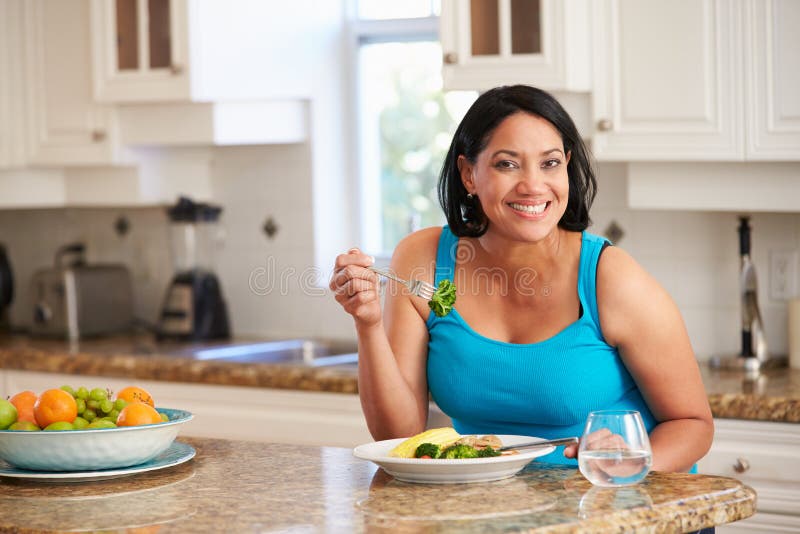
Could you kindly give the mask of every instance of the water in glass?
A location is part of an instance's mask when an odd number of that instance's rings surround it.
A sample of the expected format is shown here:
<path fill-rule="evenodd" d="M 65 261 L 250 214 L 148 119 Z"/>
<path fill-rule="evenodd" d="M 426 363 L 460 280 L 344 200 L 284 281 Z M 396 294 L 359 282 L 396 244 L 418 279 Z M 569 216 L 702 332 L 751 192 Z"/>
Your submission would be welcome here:
<path fill-rule="evenodd" d="M 598 411 L 590 414 L 587 420 L 578 453 L 579 471 L 594 485 L 605 487 L 614 487 L 636 484 L 646 477 L 652 464 L 652 454 L 648 437 L 639 413 L 635 411 Z"/>

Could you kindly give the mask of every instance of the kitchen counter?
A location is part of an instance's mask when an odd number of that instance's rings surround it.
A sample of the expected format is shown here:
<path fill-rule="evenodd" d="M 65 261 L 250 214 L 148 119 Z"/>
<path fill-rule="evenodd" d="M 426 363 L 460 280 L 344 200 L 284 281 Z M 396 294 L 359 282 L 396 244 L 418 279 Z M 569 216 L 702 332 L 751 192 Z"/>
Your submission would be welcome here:
<path fill-rule="evenodd" d="M 191 356 L 186 345 L 156 343 L 151 336 L 141 335 L 82 341 L 75 344 L 54 340 L 41 340 L 18 336 L 0 338 L 0 368 L 94 376 L 121 377 L 180 382 L 345 393 L 357 393 L 357 368 L 355 364 L 316 366 L 301 362 L 290 363 L 242 362 L 218 360 L 201 360 Z M 800 370 L 785 369 L 771 369 L 753 380 L 740 371 L 714 370 L 702 364 L 703 377 L 714 417 L 800 423 Z M 197 350 L 210 344 L 195 344 L 190 346 Z"/>
<path fill-rule="evenodd" d="M 732 478 L 653 472 L 640 485 L 616 490 L 594 488 L 573 468 L 547 466 L 534 462 L 513 478 L 487 483 L 448 485 L 423 485 L 398 482 L 369 462 L 354 458 L 350 449 L 178 437 L 198 450 L 195 459 L 171 468 L 103 481 L 53 484 L 0 477 L 0 531 L 25 532 L 132 529 L 139 533 L 300 531 L 349 532 L 596 532 L 600 531 L 653 532 L 685 532 L 750 517 L 755 511 L 755 491 Z"/>

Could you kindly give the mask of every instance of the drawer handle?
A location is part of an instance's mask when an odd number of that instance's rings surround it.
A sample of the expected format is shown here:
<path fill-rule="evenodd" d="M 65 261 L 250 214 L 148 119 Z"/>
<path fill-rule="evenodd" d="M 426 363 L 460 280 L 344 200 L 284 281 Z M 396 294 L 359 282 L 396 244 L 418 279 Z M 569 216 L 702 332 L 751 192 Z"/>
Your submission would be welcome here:
<path fill-rule="evenodd" d="M 750 466 L 749 462 L 743 458 L 737 458 L 736 462 L 733 466 L 734 471 L 741 474 L 749 470 Z"/>

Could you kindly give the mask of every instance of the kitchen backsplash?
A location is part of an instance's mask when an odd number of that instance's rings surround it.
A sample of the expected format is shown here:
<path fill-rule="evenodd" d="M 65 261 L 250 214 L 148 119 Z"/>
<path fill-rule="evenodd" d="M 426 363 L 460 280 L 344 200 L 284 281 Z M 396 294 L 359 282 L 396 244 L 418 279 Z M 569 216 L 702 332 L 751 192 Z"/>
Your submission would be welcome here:
<path fill-rule="evenodd" d="M 330 275 L 314 268 L 313 230 L 309 154 L 307 144 L 213 149 L 211 160 L 214 202 L 223 206 L 222 223 L 224 238 L 216 257 L 235 335 L 243 337 L 306 336 L 354 338 L 352 319 L 341 310 L 326 289 L 315 288 L 311 281 Z M 705 360 L 711 355 L 736 353 L 739 349 L 738 214 L 683 211 L 638 211 L 627 209 L 625 164 L 603 164 L 599 166 L 599 193 L 592 212 L 594 223 L 590 231 L 600 234 L 612 233 L 612 225 L 623 232 L 617 243 L 635 257 L 672 295 L 683 314 L 698 359 Z M 0 211 L 0 242 L 7 246 L 15 276 L 16 294 L 10 317 L 15 327 L 23 328 L 31 322 L 29 283 L 34 270 L 52 264 L 54 251 L 61 245 L 78 240 L 86 242 L 90 262 L 122 262 L 131 269 L 135 291 L 135 316 L 154 323 L 172 273 L 166 213 L 162 207 L 140 208 L 82 208 Z M 800 250 L 800 214 L 758 214 L 751 216 L 753 254 L 759 277 L 760 302 L 771 351 L 786 354 L 786 302 L 771 300 L 768 275 L 770 251 Z M 119 236 L 114 225 L 121 216 L 128 220 L 129 232 Z M 275 233 L 268 238 L 263 227 L 271 219 Z"/>

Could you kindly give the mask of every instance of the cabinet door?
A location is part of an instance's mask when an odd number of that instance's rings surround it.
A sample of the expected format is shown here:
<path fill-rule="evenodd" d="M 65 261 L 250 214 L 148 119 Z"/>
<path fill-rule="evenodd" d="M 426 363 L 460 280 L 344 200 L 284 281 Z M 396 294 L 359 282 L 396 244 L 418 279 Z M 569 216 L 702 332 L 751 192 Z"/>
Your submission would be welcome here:
<path fill-rule="evenodd" d="M 0 169 L 18 167 L 24 165 L 24 117 L 20 103 L 23 99 L 22 58 L 23 45 L 21 28 L 14 22 L 22 20 L 22 0 L 0 0 Z"/>
<path fill-rule="evenodd" d="M 601 0 L 592 4 L 595 9 L 593 111 L 595 122 L 593 150 L 599 160 L 742 160 L 744 156 L 743 141 L 740 40 L 738 3 L 725 0 Z"/>
<path fill-rule="evenodd" d="M 744 34 L 750 38 L 744 47 L 745 61 L 745 79 L 748 84 L 748 99 L 746 107 L 748 115 L 747 142 L 747 160 L 789 160 L 800 161 L 800 70 L 798 62 L 800 51 L 800 3 L 795 0 L 748 0 L 744 20 L 745 30 Z"/>
<path fill-rule="evenodd" d="M 550 90 L 589 90 L 588 11 L 584 0 L 443 0 L 440 21 L 440 35 L 443 51 L 443 82 L 445 89 L 470 89 L 484 90 L 501 85 L 523 83 Z"/>
<path fill-rule="evenodd" d="M 190 91 L 188 36 L 188 9 L 187 0 L 91 0 L 91 26 L 93 39 L 92 50 L 94 78 L 94 94 L 98 100 L 118 102 L 188 100 Z"/>
<path fill-rule="evenodd" d="M 28 162 L 34 165 L 52 166 L 105 164 L 113 161 L 113 116 L 111 110 L 94 102 L 91 89 L 90 46 L 88 31 L 89 10 L 87 0 L 29 0 L 24 3 L 26 62 L 28 89 L 27 115 L 28 129 L 27 142 Z"/>

